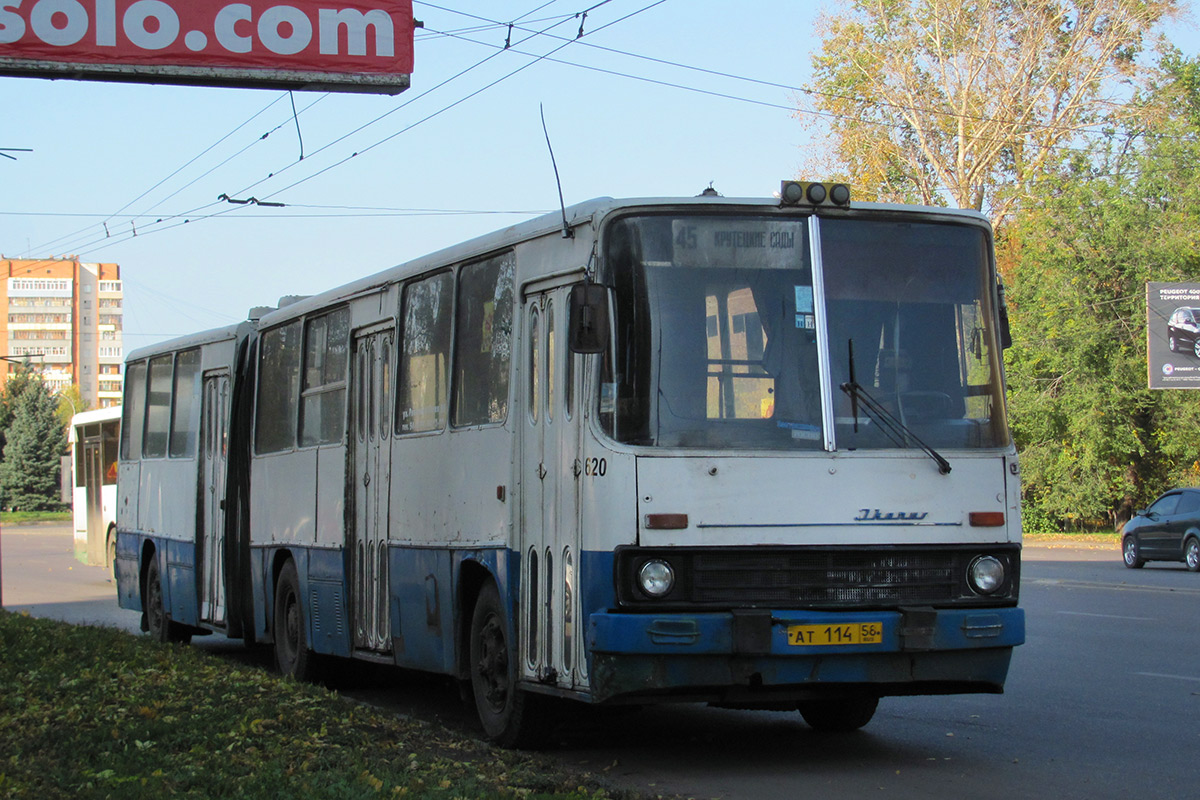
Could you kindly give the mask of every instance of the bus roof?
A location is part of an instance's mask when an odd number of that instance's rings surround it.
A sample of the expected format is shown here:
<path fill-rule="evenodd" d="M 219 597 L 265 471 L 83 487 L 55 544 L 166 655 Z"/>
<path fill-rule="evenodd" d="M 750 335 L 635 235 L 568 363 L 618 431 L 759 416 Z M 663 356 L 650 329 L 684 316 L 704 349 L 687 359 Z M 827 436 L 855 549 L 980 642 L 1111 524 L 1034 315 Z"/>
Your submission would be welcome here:
<path fill-rule="evenodd" d="M 83 411 L 72 416 L 71 423 L 73 427 L 79 425 L 120 419 L 122 408 L 120 405 L 103 408 Z"/>
<path fill-rule="evenodd" d="M 68 440 L 73 446 L 78 440 L 76 434 L 77 429 L 81 426 L 98 423 L 119 421 L 121 418 L 122 406 L 114 406 L 80 412 L 73 415 L 67 431 Z"/>
<path fill-rule="evenodd" d="M 989 223 L 986 216 L 974 210 L 878 203 L 853 203 L 850 208 L 795 206 L 782 207 L 778 197 L 756 198 L 731 198 L 704 195 L 693 197 L 626 198 L 601 197 L 579 203 L 466 241 L 302 299 L 264 314 L 260 322 L 264 328 L 381 288 L 407 277 L 440 267 L 471 260 L 527 240 L 562 230 L 565 218 L 571 229 L 587 224 L 595 224 L 614 211 L 625 208 L 738 206 L 779 209 L 784 213 L 842 216 L 860 211 L 893 212 L 958 218 L 984 224 Z"/>
<path fill-rule="evenodd" d="M 126 357 L 126 362 L 132 362 L 163 353 L 167 353 L 215 342 L 236 338 L 240 327 L 248 323 L 243 322 L 235 324 L 178 337 L 142 347 L 128 353 Z"/>

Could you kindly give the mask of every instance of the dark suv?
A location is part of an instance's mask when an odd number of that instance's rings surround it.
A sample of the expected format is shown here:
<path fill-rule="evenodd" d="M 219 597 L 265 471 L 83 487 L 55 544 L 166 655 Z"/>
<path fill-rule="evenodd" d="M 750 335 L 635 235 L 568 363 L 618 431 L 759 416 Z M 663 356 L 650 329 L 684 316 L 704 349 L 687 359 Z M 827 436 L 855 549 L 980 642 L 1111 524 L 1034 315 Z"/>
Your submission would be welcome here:
<path fill-rule="evenodd" d="M 1180 307 L 1173 312 L 1168 321 L 1168 343 L 1171 351 L 1175 352 L 1185 349 L 1190 349 L 1195 356 L 1200 357 L 1200 308 L 1190 307 Z"/>
<path fill-rule="evenodd" d="M 1147 560 L 1183 561 L 1191 572 L 1200 572 L 1200 489 L 1184 488 L 1167 491 L 1145 510 L 1138 511 L 1133 518 L 1124 524 L 1122 531 L 1123 561 L 1128 568 L 1140 568 Z"/>

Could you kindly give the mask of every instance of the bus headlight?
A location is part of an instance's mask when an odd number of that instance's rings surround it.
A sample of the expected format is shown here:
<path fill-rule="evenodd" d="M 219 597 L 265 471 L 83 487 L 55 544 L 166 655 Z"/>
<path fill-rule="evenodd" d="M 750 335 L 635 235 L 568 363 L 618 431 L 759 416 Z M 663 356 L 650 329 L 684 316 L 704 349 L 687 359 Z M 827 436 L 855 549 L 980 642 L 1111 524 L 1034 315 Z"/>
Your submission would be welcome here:
<path fill-rule="evenodd" d="M 659 559 L 652 559 L 642 565 L 638 572 L 639 585 L 643 593 L 649 597 L 658 598 L 664 597 L 672 590 L 675 580 L 674 570 L 666 561 Z"/>
<path fill-rule="evenodd" d="M 968 579 L 972 589 L 979 594 L 987 595 L 995 592 L 1004 585 L 1006 576 L 1005 567 L 1000 560 L 992 556 L 980 556 L 973 561 L 968 569 Z"/>

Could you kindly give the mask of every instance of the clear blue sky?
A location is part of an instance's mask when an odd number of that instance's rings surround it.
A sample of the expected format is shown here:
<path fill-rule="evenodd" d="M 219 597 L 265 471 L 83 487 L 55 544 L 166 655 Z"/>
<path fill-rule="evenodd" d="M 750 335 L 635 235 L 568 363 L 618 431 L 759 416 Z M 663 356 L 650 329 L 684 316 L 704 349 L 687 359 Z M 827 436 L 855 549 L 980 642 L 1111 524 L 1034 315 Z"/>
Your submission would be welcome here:
<path fill-rule="evenodd" d="M 770 196 L 782 178 L 795 177 L 811 155 L 815 133 L 791 115 L 794 91 L 809 78 L 811 53 L 819 46 L 813 23 L 827 2 L 804 0 L 613 0 L 588 14 L 582 39 L 531 65 L 577 35 L 579 13 L 599 0 L 514 0 L 416 2 L 413 11 L 427 27 L 418 33 L 412 87 L 396 97 L 295 92 L 299 137 L 287 92 L 154 86 L 0 78 L 0 147 L 33 148 L 15 161 L 0 158 L 0 254 L 13 258 L 76 254 L 86 261 L 119 262 L 125 284 L 125 349 L 243 319 L 250 306 L 274 304 L 281 295 L 314 293 L 557 207 L 557 193 L 538 114 L 544 104 L 567 204 L 597 197 L 696 195 L 710 183 L 726 196 Z M 447 9 L 520 25 L 561 39 L 513 30 L 511 50 L 500 52 L 508 31 Z M 219 204 L 221 194 L 286 202 L 284 210 Z M 1187 55 L 1196 55 L 1200 41 L 1191 25 L 1173 27 L 1171 36 Z M 399 208 L 515 213 L 412 216 Z M 637 55 L 713 72 L 669 66 Z"/>

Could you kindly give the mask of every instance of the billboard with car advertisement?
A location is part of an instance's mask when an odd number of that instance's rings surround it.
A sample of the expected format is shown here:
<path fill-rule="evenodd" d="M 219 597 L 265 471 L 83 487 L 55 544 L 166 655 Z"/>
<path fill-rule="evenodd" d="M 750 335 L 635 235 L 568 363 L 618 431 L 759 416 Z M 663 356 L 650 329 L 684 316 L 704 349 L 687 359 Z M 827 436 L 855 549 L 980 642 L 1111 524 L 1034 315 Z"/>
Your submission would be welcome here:
<path fill-rule="evenodd" d="M 413 21 L 411 0 L 75 0 L 0 0 L 0 74 L 55 78 L 368 92 L 395 94 L 407 88 L 413 65 Z"/>
<path fill-rule="evenodd" d="M 1147 286 L 1147 331 L 1148 381 L 1150 389 L 1200 389 L 1200 283 L 1181 283 L 1149 282 Z"/>

